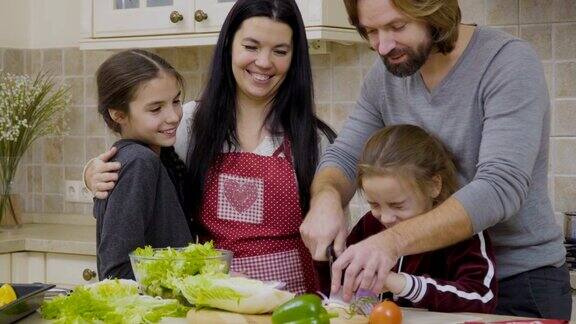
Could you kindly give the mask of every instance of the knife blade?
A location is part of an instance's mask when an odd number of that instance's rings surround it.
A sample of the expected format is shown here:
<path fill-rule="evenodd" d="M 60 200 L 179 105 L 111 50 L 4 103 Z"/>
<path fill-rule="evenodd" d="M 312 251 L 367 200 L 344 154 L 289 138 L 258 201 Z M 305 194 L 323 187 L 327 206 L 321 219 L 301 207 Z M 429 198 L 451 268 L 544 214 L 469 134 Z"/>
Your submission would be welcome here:
<path fill-rule="evenodd" d="M 334 242 L 331 242 L 326 249 L 326 254 L 328 261 L 330 272 L 330 283 L 332 280 L 332 267 L 334 262 L 337 258 L 334 248 Z M 333 295 L 331 289 L 329 298 L 332 300 L 336 300 L 344 302 L 343 301 L 341 295 L 342 289 L 340 289 L 336 295 Z"/>

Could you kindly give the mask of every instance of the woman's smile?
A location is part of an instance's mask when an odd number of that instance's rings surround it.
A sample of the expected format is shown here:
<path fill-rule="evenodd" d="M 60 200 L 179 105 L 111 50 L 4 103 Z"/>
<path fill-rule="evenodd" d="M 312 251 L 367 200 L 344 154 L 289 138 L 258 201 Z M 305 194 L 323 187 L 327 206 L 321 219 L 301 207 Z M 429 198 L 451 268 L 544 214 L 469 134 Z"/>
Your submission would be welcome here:
<path fill-rule="evenodd" d="M 270 75 L 254 72 L 253 72 L 248 69 L 244 70 L 252 77 L 253 81 L 257 84 L 268 84 L 271 79 L 272 79 L 274 75 Z"/>

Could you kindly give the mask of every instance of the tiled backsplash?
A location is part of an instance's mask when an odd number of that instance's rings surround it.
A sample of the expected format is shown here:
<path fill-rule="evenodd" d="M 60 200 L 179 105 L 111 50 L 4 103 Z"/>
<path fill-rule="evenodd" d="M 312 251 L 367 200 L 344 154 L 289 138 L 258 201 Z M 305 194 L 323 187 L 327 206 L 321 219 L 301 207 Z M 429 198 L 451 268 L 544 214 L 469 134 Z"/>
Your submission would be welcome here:
<path fill-rule="evenodd" d="M 0 49 L 0 67 L 8 72 L 33 74 L 41 69 L 49 69 L 60 79 L 71 86 L 73 98 L 69 121 L 69 136 L 40 139 L 25 157 L 18 180 L 21 202 L 27 212 L 78 214 L 91 214 L 91 205 L 64 202 L 64 180 L 79 180 L 83 164 L 90 158 L 103 151 L 115 141 L 115 137 L 107 129 L 97 113 L 94 74 L 100 63 L 110 55 L 112 51 L 81 51 L 75 48 L 32 50 Z M 550 166 L 550 193 L 560 221 L 560 212 L 576 209 L 576 0 L 460 0 L 463 12 L 463 22 L 494 26 L 530 41 L 542 59 L 545 69 L 552 100 L 552 124 Z M 365 44 L 345 45 L 329 43 L 328 54 L 312 55 L 312 61 L 316 98 L 319 115 L 337 130 L 341 128 L 344 119 L 353 108 L 363 77 L 375 59 L 375 55 Z M 185 77 L 187 82 L 186 94 L 188 99 L 196 99 L 201 89 L 202 81 L 210 60 L 211 47 L 158 49 L 154 51 L 169 60 Z M 352 214 L 356 215 L 365 210 L 358 198 L 352 203 Z"/>

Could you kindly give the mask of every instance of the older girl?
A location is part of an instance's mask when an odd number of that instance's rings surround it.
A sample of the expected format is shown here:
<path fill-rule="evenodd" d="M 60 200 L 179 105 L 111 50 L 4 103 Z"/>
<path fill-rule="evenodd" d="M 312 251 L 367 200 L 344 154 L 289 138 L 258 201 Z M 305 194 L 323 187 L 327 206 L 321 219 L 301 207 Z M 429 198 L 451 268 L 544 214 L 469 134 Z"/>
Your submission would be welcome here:
<path fill-rule="evenodd" d="M 183 82 L 180 74 L 162 58 L 143 50 L 129 50 L 113 55 L 100 66 L 97 72 L 98 100 L 98 110 L 109 128 L 118 133 L 122 139 L 114 144 L 118 151 L 114 159 L 123 165 L 116 185 L 106 199 L 94 199 L 94 215 L 97 220 L 97 253 L 98 273 L 100 279 L 112 277 L 134 279 L 134 275 L 127 255 L 138 247 L 149 245 L 154 247 L 183 246 L 189 243 L 192 239 L 180 202 L 177 186 L 179 182 L 177 169 L 173 163 L 161 161 L 173 161 L 176 130 L 182 117 L 181 94 Z"/>

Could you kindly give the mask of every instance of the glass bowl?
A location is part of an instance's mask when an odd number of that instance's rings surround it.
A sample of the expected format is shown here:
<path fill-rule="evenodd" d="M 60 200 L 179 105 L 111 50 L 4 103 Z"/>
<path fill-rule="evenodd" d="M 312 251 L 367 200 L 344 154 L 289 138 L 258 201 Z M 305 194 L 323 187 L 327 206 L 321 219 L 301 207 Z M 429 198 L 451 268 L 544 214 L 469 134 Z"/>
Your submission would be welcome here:
<path fill-rule="evenodd" d="M 228 273 L 230 269 L 233 253 L 232 251 L 220 249 L 215 249 L 220 255 L 191 259 L 175 257 L 147 256 L 138 256 L 130 252 L 129 257 L 133 271 L 142 293 L 152 296 L 159 296 L 163 298 L 180 298 L 181 294 L 174 283 L 175 280 L 202 273 L 210 272 L 215 273 Z M 159 248 L 153 249 L 155 255 L 169 249 L 178 251 L 185 250 L 182 248 Z"/>

